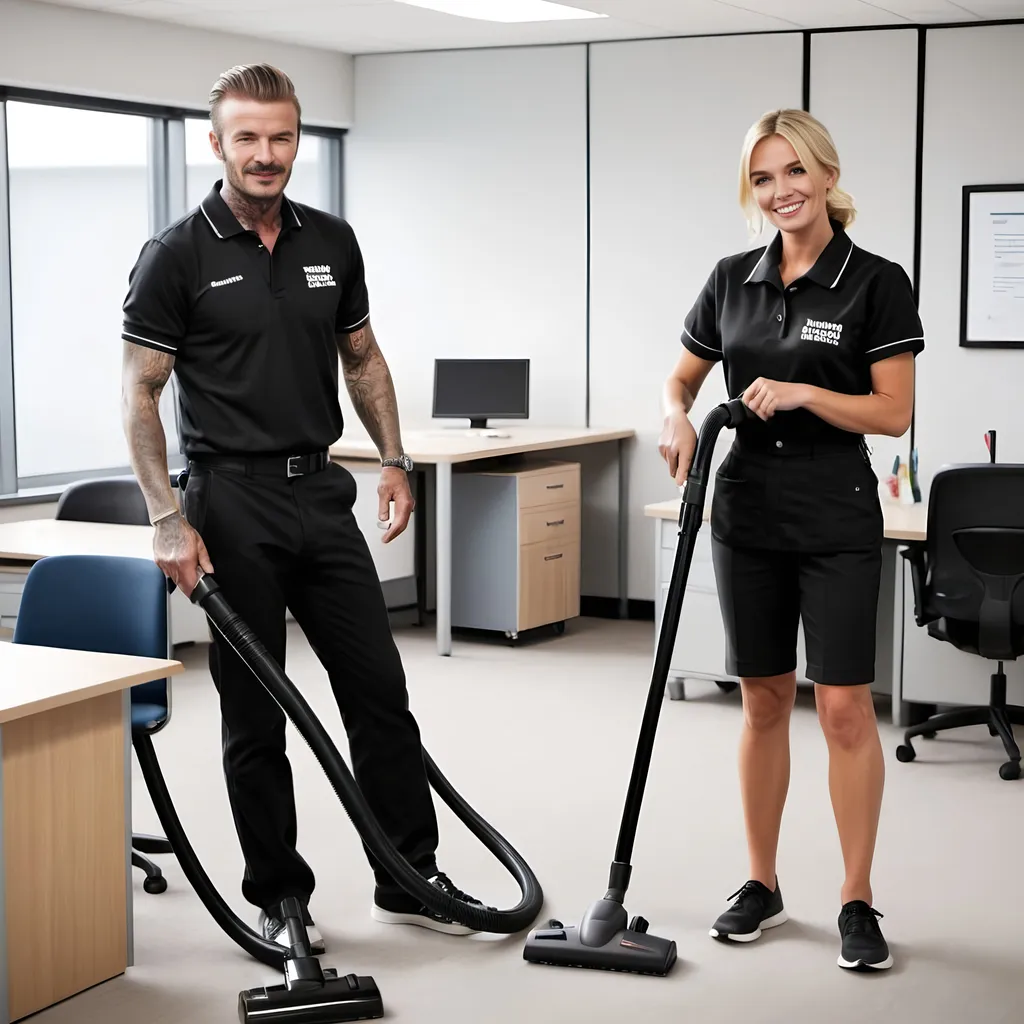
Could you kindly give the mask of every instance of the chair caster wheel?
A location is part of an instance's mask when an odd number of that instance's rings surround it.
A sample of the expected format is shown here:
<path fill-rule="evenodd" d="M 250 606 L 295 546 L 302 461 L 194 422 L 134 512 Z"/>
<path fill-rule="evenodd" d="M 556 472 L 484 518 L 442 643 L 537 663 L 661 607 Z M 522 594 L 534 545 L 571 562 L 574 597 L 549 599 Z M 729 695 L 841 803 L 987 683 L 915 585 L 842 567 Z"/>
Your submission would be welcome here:
<path fill-rule="evenodd" d="M 1021 774 L 1021 767 L 1019 761 L 1008 761 L 1000 766 L 999 773 L 1001 779 L 1010 781 L 1019 779 Z"/>
<path fill-rule="evenodd" d="M 727 681 L 716 681 L 716 684 L 720 691 L 726 694 L 734 692 L 738 688 L 738 683 L 734 681 L 729 680 Z"/>
<path fill-rule="evenodd" d="M 934 731 L 930 731 L 921 734 L 922 738 L 928 740 L 935 739 L 938 734 Z"/>
<path fill-rule="evenodd" d="M 145 878 L 143 884 L 144 891 L 151 894 L 159 894 L 165 892 L 167 888 L 167 883 L 166 878 L 162 876 L 148 877 Z"/>
<path fill-rule="evenodd" d="M 649 922 L 641 916 L 636 916 L 629 922 L 628 930 L 638 933 L 643 934 L 647 932 L 649 927 Z"/>
<path fill-rule="evenodd" d="M 913 761 L 916 757 L 916 753 L 913 747 L 909 744 L 901 744 L 896 751 L 897 760 L 905 763 Z"/>
<path fill-rule="evenodd" d="M 566 625 L 564 621 L 558 621 L 553 624 L 553 629 L 556 635 L 563 635 L 566 629 Z"/>

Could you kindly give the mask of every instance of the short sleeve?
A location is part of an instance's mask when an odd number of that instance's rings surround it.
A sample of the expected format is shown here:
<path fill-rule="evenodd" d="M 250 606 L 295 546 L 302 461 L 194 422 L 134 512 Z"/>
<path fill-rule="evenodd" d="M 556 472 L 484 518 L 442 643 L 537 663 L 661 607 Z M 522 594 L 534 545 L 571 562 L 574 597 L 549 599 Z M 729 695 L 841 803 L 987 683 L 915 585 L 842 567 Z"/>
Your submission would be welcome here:
<path fill-rule="evenodd" d="M 341 276 L 341 292 L 337 311 L 335 328 L 338 333 L 348 333 L 364 325 L 369 318 L 369 304 L 362 253 L 353 230 L 345 224 L 347 239 L 344 257 L 346 263 L 344 272 Z"/>
<path fill-rule="evenodd" d="M 136 262 L 129 275 L 129 287 L 123 306 L 122 339 L 131 342 L 173 354 L 177 352 L 187 332 L 190 314 L 189 289 L 180 260 L 164 243 L 156 239 L 150 239 L 144 245 Z"/>
<path fill-rule="evenodd" d="M 717 303 L 717 267 L 709 277 L 696 301 L 685 318 L 681 340 L 684 347 L 700 358 L 711 361 L 720 360 L 723 355 L 719 326 Z"/>
<path fill-rule="evenodd" d="M 916 356 L 924 349 L 924 332 L 909 277 L 898 263 L 887 263 L 876 277 L 869 291 L 864 338 L 864 354 L 869 364 L 906 352 L 911 352 Z"/>

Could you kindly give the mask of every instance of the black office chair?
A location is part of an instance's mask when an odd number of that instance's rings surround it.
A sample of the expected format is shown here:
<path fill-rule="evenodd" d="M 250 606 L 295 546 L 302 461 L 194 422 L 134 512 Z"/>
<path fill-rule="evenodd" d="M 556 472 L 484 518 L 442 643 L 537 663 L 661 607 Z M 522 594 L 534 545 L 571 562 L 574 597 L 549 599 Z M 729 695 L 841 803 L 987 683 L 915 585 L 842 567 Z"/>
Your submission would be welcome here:
<path fill-rule="evenodd" d="M 78 480 L 70 485 L 61 493 L 54 519 L 150 526 L 149 515 L 143 492 L 134 476 Z M 170 689 L 166 680 L 157 680 L 133 687 L 131 693 L 133 731 L 140 730 L 152 736 L 166 725 L 170 718 Z M 146 854 L 173 854 L 172 846 L 166 838 L 132 832 L 132 865 L 145 872 L 144 890 L 149 893 L 161 893 L 167 889 L 167 884 L 160 868 Z M 172 486 L 177 481 L 172 477 Z"/>
<path fill-rule="evenodd" d="M 1024 724 L 1024 708 L 1006 704 L 1006 678 L 1002 664 L 1024 654 L 1024 554 L 1024 465 L 991 463 L 948 466 L 935 474 L 930 490 L 926 541 L 901 550 L 911 567 L 917 625 L 926 626 L 930 635 L 961 650 L 998 663 L 991 679 L 989 705 L 938 713 L 906 730 L 903 744 L 896 751 L 901 763 L 915 760 L 912 737 L 933 738 L 938 732 L 965 726 L 987 725 L 992 736 L 1000 736 L 1009 759 L 998 771 L 1005 781 L 1021 777 L 1021 756 L 1011 726 Z"/>

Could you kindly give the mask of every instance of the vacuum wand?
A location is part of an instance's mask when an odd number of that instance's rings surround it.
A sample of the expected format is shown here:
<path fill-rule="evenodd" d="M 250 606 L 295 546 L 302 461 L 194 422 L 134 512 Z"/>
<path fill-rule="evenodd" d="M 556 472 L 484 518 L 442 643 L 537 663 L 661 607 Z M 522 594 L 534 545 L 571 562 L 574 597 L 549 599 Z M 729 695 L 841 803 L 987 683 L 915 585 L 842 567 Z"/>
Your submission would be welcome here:
<path fill-rule="evenodd" d="M 681 613 L 682 602 L 698 531 L 702 523 L 708 471 L 718 434 L 723 427 L 735 428 L 752 414 L 738 398 L 714 407 L 702 424 L 693 460 L 682 492 L 679 539 L 657 646 L 656 656 L 613 861 L 610 868 L 607 892 L 587 909 L 578 927 L 566 926 L 555 919 L 530 933 L 523 954 L 525 961 L 541 964 L 591 968 L 663 976 L 669 972 L 677 959 L 676 943 L 672 940 L 648 934 L 648 922 L 640 916 L 629 919 L 624 904 L 630 878 L 632 852 L 676 635 Z"/>

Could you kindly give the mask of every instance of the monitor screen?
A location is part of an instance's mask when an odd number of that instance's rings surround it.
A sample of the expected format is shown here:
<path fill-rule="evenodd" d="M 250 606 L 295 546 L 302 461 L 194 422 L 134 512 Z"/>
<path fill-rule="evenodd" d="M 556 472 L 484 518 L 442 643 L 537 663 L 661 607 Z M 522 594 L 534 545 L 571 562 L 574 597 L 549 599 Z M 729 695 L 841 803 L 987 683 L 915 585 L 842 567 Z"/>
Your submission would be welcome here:
<path fill-rule="evenodd" d="M 529 415 L 529 359 L 436 359 L 434 375 L 433 416 L 437 418 L 469 418 L 472 427 L 485 427 L 487 419 L 526 419 Z"/>

